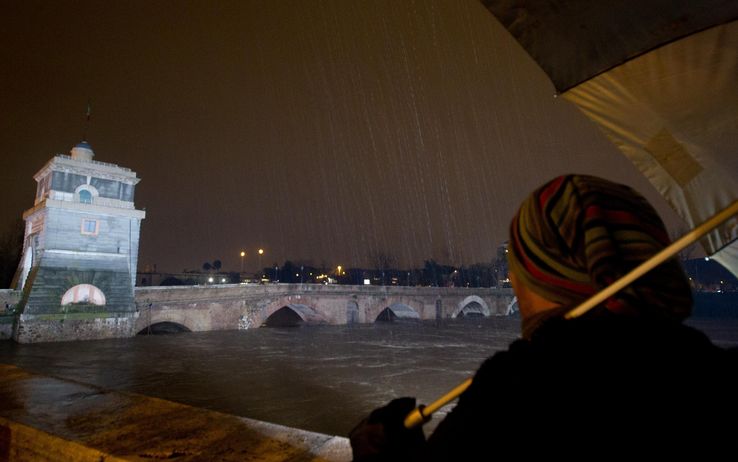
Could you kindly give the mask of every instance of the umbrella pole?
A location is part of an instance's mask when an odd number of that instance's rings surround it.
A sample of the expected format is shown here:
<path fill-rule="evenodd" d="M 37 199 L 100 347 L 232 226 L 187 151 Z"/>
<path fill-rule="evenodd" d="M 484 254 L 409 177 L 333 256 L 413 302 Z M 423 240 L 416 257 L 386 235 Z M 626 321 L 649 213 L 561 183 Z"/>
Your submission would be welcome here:
<path fill-rule="evenodd" d="M 679 252 L 690 245 L 725 221 L 738 213 L 738 200 L 727 207 L 661 251 L 632 270 L 627 274 L 580 305 L 567 313 L 564 317 L 569 320 L 580 316 L 601 303 L 652 269 L 674 256 Z M 434 412 L 455 399 L 460 395 L 471 385 L 472 379 L 468 378 L 446 394 L 426 407 L 418 407 L 405 417 L 404 426 L 409 429 L 421 425 L 429 420 Z"/>

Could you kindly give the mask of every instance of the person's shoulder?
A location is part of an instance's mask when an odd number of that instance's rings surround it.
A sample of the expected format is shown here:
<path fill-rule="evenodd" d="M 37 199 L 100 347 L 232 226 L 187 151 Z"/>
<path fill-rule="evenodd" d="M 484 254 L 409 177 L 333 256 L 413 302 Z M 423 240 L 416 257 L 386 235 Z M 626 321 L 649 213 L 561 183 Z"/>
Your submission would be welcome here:
<path fill-rule="evenodd" d="M 492 382 L 499 383 L 508 380 L 514 380 L 521 372 L 525 371 L 534 354 L 531 344 L 528 340 L 518 339 L 510 344 L 506 350 L 497 352 L 485 360 L 478 369 L 474 377 L 474 382 L 481 387 L 486 387 L 488 383 Z"/>
<path fill-rule="evenodd" d="M 719 361 L 734 362 L 738 360 L 738 349 L 734 350 L 725 349 L 715 345 L 707 335 L 703 332 L 694 327 L 681 323 L 675 323 L 661 328 L 660 330 L 656 330 L 654 335 L 661 344 L 668 346 L 674 354 L 686 359 L 691 358 L 702 360 L 705 358 L 713 358 Z"/>
<path fill-rule="evenodd" d="M 532 353 L 530 341 L 523 339 L 519 339 L 512 342 L 507 349 L 497 352 L 485 360 L 481 368 L 494 368 L 507 366 L 517 361 L 525 358 Z"/>
<path fill-rule="evenodd" d="M 658 345 L 668 345 L 670 349 L 683 347 L 692 350 L 704 350 L 715 351 L 719 350 L 704 333 L 679 321 L 660 319 L 652 319 L 619 315 L 600 315 L 590 316 L 586 315 L 575 319 L 567 320 L 559 318 L 548 321 L 536 331 L 532 338 L 532 344 L 538 348 L 545 347 L 549 348 L 568 344 L 587 345 L 616 345 L 620 348 L 630 345 L 639 345 L 645 348 L 652 348 Z"/>

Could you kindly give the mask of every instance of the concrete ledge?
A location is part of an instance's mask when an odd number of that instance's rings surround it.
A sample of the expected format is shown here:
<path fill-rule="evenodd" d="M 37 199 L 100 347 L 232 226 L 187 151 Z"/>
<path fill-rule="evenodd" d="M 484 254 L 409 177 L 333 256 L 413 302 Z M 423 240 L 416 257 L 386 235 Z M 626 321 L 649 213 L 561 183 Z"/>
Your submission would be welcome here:
<path fill-rule="evenodd" d="M 105 454 L 101 452 L 70 441 L 65 440 L 28 426 L 16 423 L 0 417 L 0 461 L 54 461 L 63 460 L 71 462 L 116 462 L 125 460 Z"/>
<path fill-rule="evenodd" d="M 149 461 L 153 459 L 170 459 L 180 461 L 204 461 L 208 460 L 231 461 L 280 461 L 287 460 L 339 462 L 352 459 L 348 439 L 295 429 L 192 407 L 146 396 L 111 391 L 92 386 L 30 373 L 14 366 L 0 365 L 0 460 L 21 461 Z"/>

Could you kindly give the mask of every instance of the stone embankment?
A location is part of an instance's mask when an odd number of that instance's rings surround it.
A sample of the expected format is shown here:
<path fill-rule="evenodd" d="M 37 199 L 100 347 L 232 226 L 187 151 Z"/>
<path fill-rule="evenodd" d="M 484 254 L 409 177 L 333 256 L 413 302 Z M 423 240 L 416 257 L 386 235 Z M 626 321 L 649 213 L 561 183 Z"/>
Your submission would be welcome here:
<path fill-rule="evenodd" d="M 0 289 L 0 340 L 11 338 L 13 333 L 13 326 L 15 319 L 14 310 L 20 299 L 21 292 L 19 291 L 8 289 Z"/>
<path fill-rule="evenodd" d="M 220 413 L 135 394 L 117 392 L 61 379 L 37 375 L 13 366 L 0 364 L 0 461 L 146 461 L 164 459 L 183 461 L 279 461 L 288 460 L 337 462 L 351 460 L 350 448 L 346 438 L 314 433 Z"/>

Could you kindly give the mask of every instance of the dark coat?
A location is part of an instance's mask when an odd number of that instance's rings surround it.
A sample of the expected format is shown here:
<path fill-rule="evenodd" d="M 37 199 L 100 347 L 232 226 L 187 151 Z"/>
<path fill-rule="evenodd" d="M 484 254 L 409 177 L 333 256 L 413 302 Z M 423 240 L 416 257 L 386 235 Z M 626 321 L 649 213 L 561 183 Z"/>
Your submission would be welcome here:
<path fill-rule="evenodd" d="M 681 324 L 628 319 L 612 315 L 605 317 L 587 316 L 569 321 L 558 319 L 549 321 L 539 328 L 531 339 L 515 341 L 508 349 L 489 358 L 477 372 L 470 387 L 416 455 L 418 460 L 454 460 L 529 459 L 534 456 L 550 459 L 563 455 L 596 460 L 625 456 L 629 459 L 639 459 L 650 454 L 659 458 L 695 455 L 702 460 L 738 460 L 738 380 L 738 352 L 717 348 L 701 332 Z"/>

